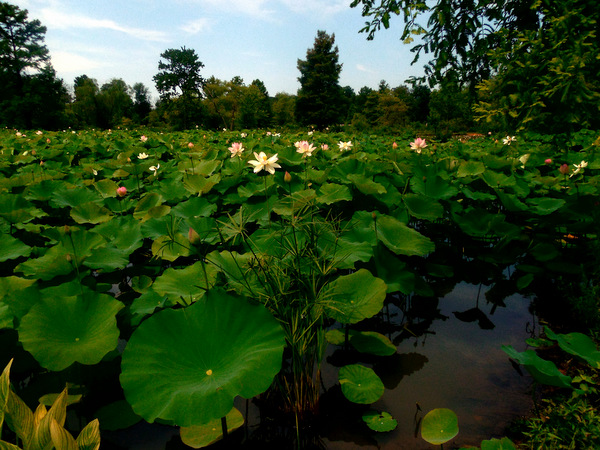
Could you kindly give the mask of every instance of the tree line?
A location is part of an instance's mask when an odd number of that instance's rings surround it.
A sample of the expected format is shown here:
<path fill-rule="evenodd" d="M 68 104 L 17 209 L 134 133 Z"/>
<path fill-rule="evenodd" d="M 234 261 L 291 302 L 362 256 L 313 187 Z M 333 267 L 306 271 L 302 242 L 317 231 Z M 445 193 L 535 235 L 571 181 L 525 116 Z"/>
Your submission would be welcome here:
<path fill-rule="evenodd" d="M 344 125 L 357 130 L 378 129 L 396 131 L 417 126 L 442 134 L 473 128 L 515 131 L 524 129 L 568 133 L 580 128 L 600 127 L 600 11 L 593 0 L 438 0 L 428 4 L 418 0 L 354 0 L 351 7 L 362 6 L 362 14 L 369 19 L 363 30 L 371 40 L 381 27 L 389 27 L 394 14 L 404 17 L 403 41 L 410 43 L 416 36 L 415 61 L 425 52 L 433 55 L 423 77 L 409 79 L 407 84 L 391 88 L 383 79 L 377 88 L 363 87 L 358 92 L 338 84 L 342 68 L 334 36 L 318 30 L 314 45 L 298 63 L 300 88 L 296 94 L 279 93 L 271 97 L 262 81 L 257 79 L 247 85 L 241 77 L 224 80 L 203 76 L 204 66 L 195 50 L 183 47 L 168 49 L 160 55 L 157 72 L 153 80 L 161 97 L 153 104 L 147 87 L 140 82 L 130 86 L 117 77 L 102 85 L 86 75 L 76 77 L 71 93 L 52 68 L 44 41 L 46 29 L 38 20 L 28 20 L 27 11 L 0 1 L 0 81 L 5 88 L 0 93 L 0 123 L 4 126 L 23 128 L 110 128 L 142 125 L 173 129 L 185 129 L 194 127 L 240 129 L 275 127 L 313 127 L 319 129 Z M 429 13 L 427 28 L 417 21 Z"/>

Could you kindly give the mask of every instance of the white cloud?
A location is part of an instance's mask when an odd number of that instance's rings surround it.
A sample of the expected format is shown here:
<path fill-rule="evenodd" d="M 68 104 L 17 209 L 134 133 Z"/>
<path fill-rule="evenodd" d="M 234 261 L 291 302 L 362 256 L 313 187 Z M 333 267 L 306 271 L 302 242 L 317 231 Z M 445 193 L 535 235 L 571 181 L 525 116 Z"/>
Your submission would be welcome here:
<path fill-rule="evenodd" d="M 181 26 L 181 30 L 187 33 L 192 34 L 197 34 L 201 32 L 211 30 L 211 22 L 206 18 L 201 18 L 191 21 L 190 21 Z"/>
<path fill-rule="evenodd" d="M 162 42 L 168 41 L 167 35 L 163 32 L 150 30 L 139 28 L 122 26 L 112 20 L 100 19 L 93 18 L 82 15 L 66 13 L 58 11 L 54 8 L 46 8 L 41 11 L 40 21 L 49 28 L 62 29 L 74 28 L 93 29 L 107 29 L 123 33 L 142 40 Z"/>
<path fill-rule="evenodd" d="M 357 70 L 363 72 L 367 73 L 374 74 L 377 72 L 361 64 L 357 64 L 356 67 Z"/>
<path fill-rule="evenodd" d="M 52 65 L 59 73 L 81 73 L 102 67 L 106 65 L 97 59 L 92 59 L 75 53 L 64 51 L 54 51 L 51 55 Z"/>
<path fill-rule="evenodd" d="M 331 15 L 350 10 L 351 0 L 304 0 L 300 1 L 296 0 L 278 0 L 292 11 L 296 13 L 309 14 L 317 14 L 320 16 L 327 15 Z"/>

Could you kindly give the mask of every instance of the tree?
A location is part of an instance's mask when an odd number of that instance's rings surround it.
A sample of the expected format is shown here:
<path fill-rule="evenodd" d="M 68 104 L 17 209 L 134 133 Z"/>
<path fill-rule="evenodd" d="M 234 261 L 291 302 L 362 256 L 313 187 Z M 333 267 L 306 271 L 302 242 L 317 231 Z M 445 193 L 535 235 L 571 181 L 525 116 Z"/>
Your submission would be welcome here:
<path fill-rule="evenodd" d="M 119 126 L 125 118 L 130 118 L 133 105 L 133 101 L 130 94 L 132 89 L 121 79 L 113 79 L 108 82 L 103 84 L 98 95 L 99 117 L 99 123 L 102 128 L 110 128 Z"/>
<path fill-rule="evenodd" d="M 14 79 L 18 88 L 25 69 L 39 70 L 49 62 L 49 52 L 44 43 L 46 27 L 42 26 L 39 20 L 28 20 L 28 11 L 0 1 L 0 69 Z"/>
<path fill-rule="evenodd" d="M 480 118 L 500 123 L 513 128 L 555 129 L 556 124 L 567 130 L 598 123 L 600 88 L 597 80 L 600 69 L 600 9 L 595 0 L 439 0 L 432 2 L 417 0 L 353 0 L 352 7 L 362 4 L 362 14 L 370 19 L 361 31 L 368 32 L 368 39 L 372 39 L 380 27 L 389 28 L 392 15 L 402 15 L 405 23 L 401 38 L 410 44 L 416 34 L 422 38 L 411 50 L 415 53 L 414 64 L 423 53 L 431 53 L 434 59 L 424 67 L 430 86 L 441 85 L 446 82 L 468 87 L 467 102 L 469 106 L 476 103 L 478 95 L 483 95 L 484 104 L 477 105 Z M 419 25 L 418 19 L 428 14 L 427 28 Z"/>
<path fill-rule="evenodd" d="M 150 91 L 143 83 L 139 82 L 132 85 L 133 97 L 133 119 L 136 123 L 141 124 L 145 124 L 148 120 L 148 116 L 152 108 L 150 97 Z"/>
<path fill-rule="evenodd" d="M 27 128 L 37 127 L 46 128 L 59 128 L 63 126 L 65 118 L 64 111 L 67 98 L 67 92 L 62 80 L 58 79 L 54 70 L 50 64 L 48 50 L 44 43 L 46 28 L 37 20 L 28 20 L 28 12 L 5 2 L 0 2 L 0 84 L 2 88 L 0 95 L 0 121 L 3 125 Z"/>
<path fill-rule="evenodd" d="M 202 91 L 205 81 L 199 71 L 205 66 L 200 60 L 195 50 L 183 47 L 180 49 L 169 49 L 160 55 L 161 59 L 158 64 L 159 72 L 153 78 L 156 84 L 156 87 L 163 100 L 170 100 L 177 97 L 181 97 L 179 103 L 182 108 L 182 114 L 183 128 L 188 128 L 195 103 L 202 98 Z"/>
<path fill-rule="evenodd" d="M 91 78 L 84 74 L 75 78 L 74 83 L 74 101 L 71 105 L 71 110 L 75 118 L 75 126 L 79 128 L 98 126 L 98 101 L 97 96 L 99 92 L 99 88 L 96 80 Z"/>
<path fill-rule="evenodd" d="M 307 51 L 306 60 L 298 60 L 297 65 L 301 75 L 298 79 L 301 85 L 296 99 L 296 117 L 301 125 L 314 125 L 319 128 L 324 128 L 332 124 L 338 123 L 344 115 L 344 105 L 347 105 L 339 81 L 342 65 L 338 63 L 339 57 L 339 49 L 334 47 L 335 35 L 329 35 L 324 31 L 318 31 L 313 48 Z"/>

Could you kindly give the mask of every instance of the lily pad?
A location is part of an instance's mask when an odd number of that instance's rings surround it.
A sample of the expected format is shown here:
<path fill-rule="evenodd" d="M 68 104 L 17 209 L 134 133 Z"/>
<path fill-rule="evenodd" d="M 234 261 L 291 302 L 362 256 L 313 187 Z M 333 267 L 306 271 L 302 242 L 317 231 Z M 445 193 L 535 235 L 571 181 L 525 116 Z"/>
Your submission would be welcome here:
<path fill-rule="evenodd" d="M 388 432 L 394 430 L 397 426 L 397 422 L 389 413 L 385 412 L 379 413 L 375 411 L 369 411 L 362 416 L 363 421 L 366 423 L 369 428 L 375 431 L 380 432 Z"/>
<path fill-rule="evenodd" d="M 368 404 L 376 402 L 383 395 L 385 388 L 381 380 L 372 369 L 358 364 L 352 364 L 341 368 L 338 376 L 342 391 L 345 397 L 352 402 L 362 404 Z"/>
<path fill-rule="evenodd" d="M 280 325 L 264 307 L 248 303 L 245 299 L 231 296 L 220 290 L 208 292 L 205 299 L 183 309 L 161 311 L 144 321 L 132 335 L 123 354 L 121 380 L 126 398 L 135 412 L 150 423 L 159 418 L 184 427 L 203 424 L 226 415 L 232 408 L 234 398 L 239 395 L 245 398 L 250 398 L 263 392 L 268 388 L 281 367 L 285 337 Z"/>
<path fill-rule="evenodd" d="M 18 258 L 22 256 L 29 256 L 32 249 L 19 240 L 15 238 L 8 234 L 0 234 L 0 263 L 10 259 L 14 259 Z"/>
<path fill-rule="evenodd" d="M 423 418 L 421 425 L 421 435 L 424 440 L 433 445 L 441 445 L 453 439 L 459 433 L 458 423 L 458 419 L 456 415 L 452 410 L 445 408 L 437 408 L 427 413 Z"/>
<path fill-rule="evenodd" d="M 23 318 L 19 327 L 19 336 L 25 350 L 29 351 L 42 366 L 50 370 L 57 371 L 63 370 L 76 362 L 83 364 L 97 364 L 109 352 L 116 348 L 119 335 L 115 316 L 124 305 L 108 295 L 96 293 L 87 289 L 84 292 L 85 296 L 47 295 L 31 308 Z"/>
<path fill-rule="evenodd" d="M 503 345 L 502 348 L 511 358 L 522 364 L 536 381 L 542 384 L 568 388 L 572 387 L 571 382 L 571 378 L 560 371 L 553 362 L 545 360 L 538 356 L 534 350 L 529 349 L 524 352 L 517 352 L 511 345 Z"/>
<path fill-rule="evenodd" d="M 171 297 L 174 300 L 183 299 L 183 302 L 187 304 L 193 303 L 202 297 L 207 289 L 215 284 L 216 280 L 217 271 L 213 266 L 205 264 L 199 261 L 192 265 L 182 269 L 168 268 L 161 276 L 157 277 L 153 285 L 153 289 L 160 295 Z M 208 287 L 205 280 L 208 279 Z"/>
<path fill-rule="evenodd" d="M 386 296 L 387 287 L 381 279 L 374 277 L 367 269 L 361 269 L 352 274 L 339 277 L 331 283 L 326 300 L 325 306 L 327 315 L 341 323 L 356 323 L 366 318 L 372 317 L 380 311 Z"/>
<path fill-rule="evenodd" d="M 202 448 L 217 442 L 223 438 L 222 425 L 221 419 L 215 419 L 205 424 L 188 427 L 182 427 L 180 430 L 180 436 L 183 443 L 192 448 Z M 228 432 L 233 432 L 244 424 L 244 419 L 240 411 L 233 407 L 232 410 L 225 416 L 227 429 Z"/>
<path fill-rule="evenodd" d="M 481 443 L 481 450 L 516 450 L 517 448 L 513 442 L 507 437 L 503 437 L 502 439 L 493 438 L 489 440 L 483 440 Z"/>
<path fill-rule="evenodd" d="M 377 332 L 371 331 L 353 331 L 350 335 L 350 344 L 357 350 L 362 353 L 367 353 L 379 356 L 388 356 L 393 354 L 396 352 L 396 348 L 390 340 L 389 338 Z"/>
<path fill-rule="evenodd" d="M 435 245 L 430 239 L 391 216 L 380 215 L 377 219 L 377 237 L 392 251 L 397 254 L 411 256 L 424 256 L 434 251 Z"/>
<path fill-rule="evenodd" d="M 561 349 L 568 353 L 584 360 L 593 367 L 600 370 L 600 352 L 593 340 L 584 334 L 575 332 L 566 334 L 555 334 L 545 325 L 545 331 L 548 338 L 557 341 Z"/>

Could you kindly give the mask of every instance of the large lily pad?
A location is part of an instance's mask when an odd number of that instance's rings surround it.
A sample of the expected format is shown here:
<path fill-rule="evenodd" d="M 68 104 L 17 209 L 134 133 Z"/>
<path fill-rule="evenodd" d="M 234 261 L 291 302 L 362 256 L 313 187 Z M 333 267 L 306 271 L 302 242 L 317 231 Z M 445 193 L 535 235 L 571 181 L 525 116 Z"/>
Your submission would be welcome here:
<path fill-rule="evenodd" d="M 421 425 L 421 435 L 424 440 L 433 445 L 442 445 L 455 437 L 459 433 L 458 423 L 458 419 L 456 415 L 452 410 L 445 408 L 437 408 L 427 413 L 423 418 Z"/>
<path fill-rule="evenodd" d="M 536 381 L 542 384 L 567 388 L 572 387 L 570 377 L 561 373 L 553 362 L 545 360 L 538 356 L 534 350 L 529 349 L 524 352 L 517 352 L 511 345 L 503 345 L 502 348 L 508 355 L 519 363 L 523 365 Z"/>
<path fill-rule="evenodd" d="M 434 251 L 435 245 L 429 238 L 421 234 L 393 217 L 381 215 L 377 219 L 377 235 L 378 239 L 385 244 L 387 248 L 397 254 L 412 256 L 424 256 L 429 253 Z"/>
<path fill-rule="evenodd" d="M 368 404 L 376 402 L 383 395 L 385 388 L 381 380 L 373 370 L 367 367 L 357 364 L 352 364 L 341 368 L 338 376 L 342 391 L 345 397 L 352 402 L 362 404 Z"/>
<path fill-rule="evenodd" d="M 192 448 L 202 448 L 212 444 L 223 438 L 222 425 L 221 419 L 215 419 L 205 424 L 188 427 L 182 427 L 180 430 L 180 436 L 183 443 Z M 244 424 L 244 419 L 240 411 L 233 407 L 232 410 L 225 416 L 226 420 L 227 432 L 233 432 Z"/>
<path fill-rule="evenodd" d="M 62 370 L 77 362 L 84 364 L 96 364 L 109 352 L 116 349 L 119 333 L 116 322 L 116 314 L 124 305 L 108 295 L 96 293 L 86 289 L 84 298 L 80 295 L 47 295 L 31 308 L 23 318 L 19 328 L 20 341 L 25 349 L 30 352 L 43 367 L 56 371 Z"/>
<path fill-rule="evenodd" d="M 386 296 L 387 287 L 381 279 L 374 277 L 367 269 L 361 269 L 352 274 L 340 277 L 331 283 L 330 288 L 326 296 L 325 305 L 327 315 L 341 323 L 356 323 L 366 318 L 372 317 L 380 311 Z"/>
<path fill-rule="evenodd" d="M 250 398 L 263 392 L 268 388 L 281 367 L 283 350 L 285 343 L 284 333 L 279 324 L 265 308 L 259 305 L 250 305 L 245 299 L 231 296 L 221 291 L 210 291 L 204 299 L 184 309 L 162 311 L 145 320 L 133 334 L 123 355 L 121 381 L 126 397 L 136 413 L 151 423 L 158 418 L 170 421 L 184 427 L 203 424 L 226 415 L 232 408 L 234 398 L 239 395 L 245 398 Z"/>
<path fill-rule="evenodd" d="M 559 344 L 560 348 L 567 352 L 584 360 L 593 367 L 600 370 L 600 353 L 594 341 L 584 334 L 575 332 L 566 334 L 556 334 L 549 329 L 546 325 L 545 328 L 545 332 L 549 339 L 555 340 Z"/>

